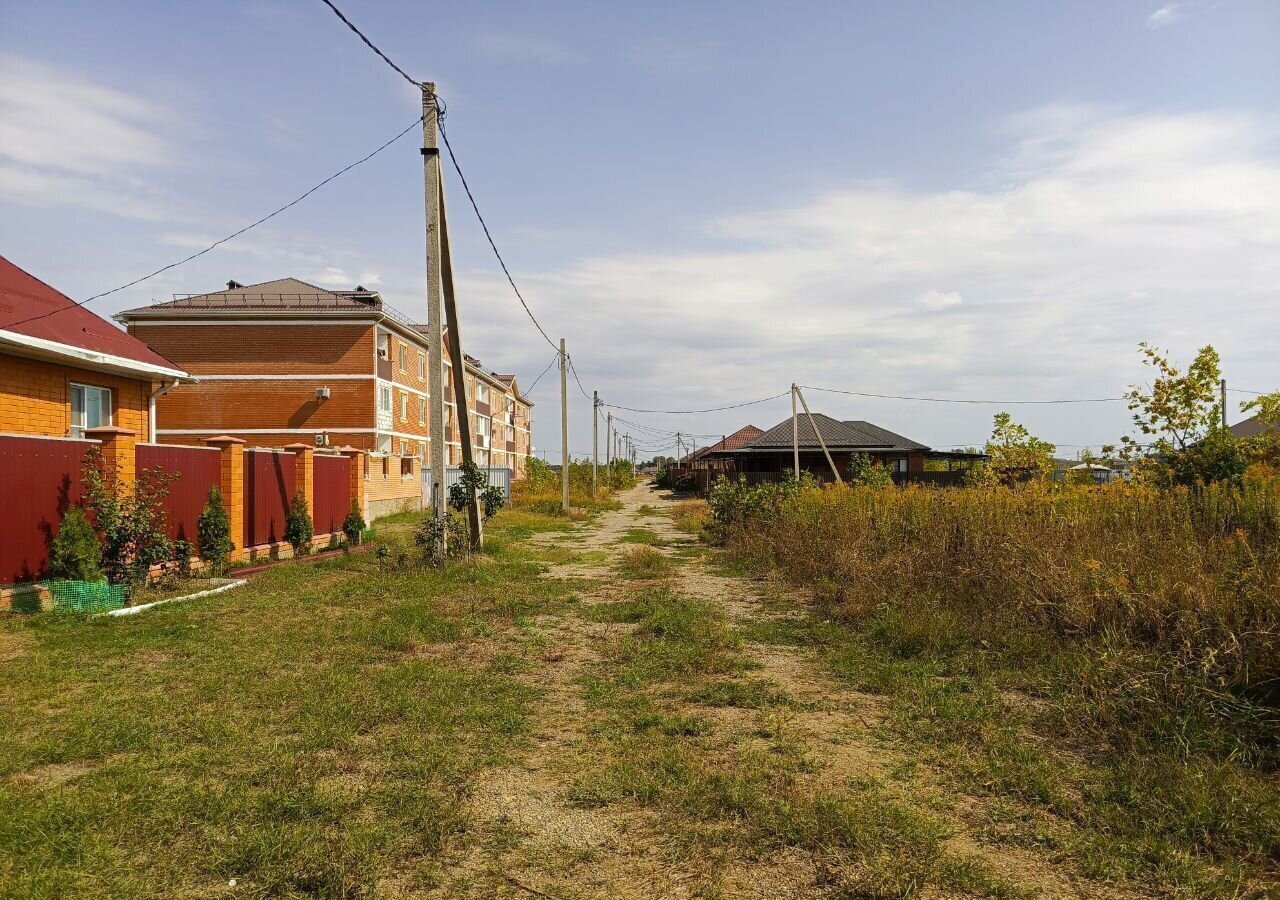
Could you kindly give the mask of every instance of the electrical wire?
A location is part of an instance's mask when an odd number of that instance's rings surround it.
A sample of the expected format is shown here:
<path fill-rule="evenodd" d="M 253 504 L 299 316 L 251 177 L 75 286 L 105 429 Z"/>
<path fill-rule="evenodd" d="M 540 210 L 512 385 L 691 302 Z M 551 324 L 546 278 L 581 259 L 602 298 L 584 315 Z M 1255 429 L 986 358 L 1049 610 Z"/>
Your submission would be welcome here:
<path fill-rule="evenodd" d="M 278 208 L 254 222 L 218 240 L 181 260 L 164 266 L 150 273 L 121 286 L 94 295 L 76 302 L 71 307 L 59 307 L 49 312 L 6 324 L 5 329 L 46 318 L 69 309 L 83 306 L 92 301 L 134 286 L 165 272 L 186 264 L 258 226 L 286 211 L 345 173 L 368 161 L 398 140 L 421 123 L 423 118 L 419 117 L 402 131 L 370 153 L 329 176 L 290 202 Z"/>
<path fill-rule="evenodd" d="M 592 402 L 595 398 L 588 394 L 579 377 L 571 355 L 567 355 L 568 366 L 573 375 L 578 387 L 585 399 Z"/>
<path fill-rule="evenodd" d="M 557 352 L 548 365 L 540 374 L 528 388 L 523 390 L 526 394 L 531 393 L 533 389 L 542 378 L 556 363 L 559 359 L 559 353 Z"/>
<path fill-rule="evenodd" d="M 333 11 L 336 16 L 380 58 L 406 81 L 415 86 L 421 86 L 420 82 L 410 76 L 375 45 L 341 12 L 336 5 L 328 0 L 320 0 Z"/>
<path fill-rule="evenodd" d="M 633 412 L 652 414 L 683 415 L 697 414 L 722 411 L 754 405 L 778 399 L 786 396 L 791 392 L 787 390 L 771 396 L 767 397 L 724 406 L 702 409 L 682 410 L 647 409 L 635 408 L 609 403 L 602 403 L 602 406 Z"/>
<path fill-rule="evenodd" d="M 941 403 L 1011 405 L 1038 405 L 1125 402 L 1128 398 L 1123 397 L 1091 398 L 1081 399 L 1023 400 L 998 400 L 942 398 L 894 395 L 819 387 L 808 385 L 797 385 L 802 389 L 828 393 L 832 393 L 881 399 Z"/>

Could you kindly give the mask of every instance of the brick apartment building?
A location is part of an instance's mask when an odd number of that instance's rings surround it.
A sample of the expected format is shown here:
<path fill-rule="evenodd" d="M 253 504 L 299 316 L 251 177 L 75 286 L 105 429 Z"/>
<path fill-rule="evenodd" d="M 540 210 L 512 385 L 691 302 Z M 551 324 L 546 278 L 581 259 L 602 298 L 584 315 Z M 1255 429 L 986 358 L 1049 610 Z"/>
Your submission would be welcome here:
<path fill-rule="evenodd" d="M 379 455 L 428 460 L 428 342 L 426 330 L 385 304 L 376 290 L 329 291 L 290 277 L 249 286 L 229 282 L 226 290 L 187 296 L 119 313 L 116 317 L 131 333 L 190 372 L 200 382 L 157 399 L 158 439 L 170 443 L 194 443 L 211 434 L 229 434 L 258 445 L 281 447 L 301 442 L 325 446 L 350 445 Z M 480 465 L 513 469 L 513 477 L 522 477 L 532 450 L 530 401 L 522 395 L 516 377 L 491 372 L 469 356 L 465 361 L 468 408 L 476 460 Z M 461 462 L 450 369 L 446 366 L 448 463 Z"/>
<path fill-rule="evenodd" d="M 152 439 L 152 409 L 158 393 L 190 378 L 182 368 L 8 260 L 0 256 L 0 433 L 55 438 L 82 438 L 95 429 L 110 428 L 125 429 L 144 441 Z"/>

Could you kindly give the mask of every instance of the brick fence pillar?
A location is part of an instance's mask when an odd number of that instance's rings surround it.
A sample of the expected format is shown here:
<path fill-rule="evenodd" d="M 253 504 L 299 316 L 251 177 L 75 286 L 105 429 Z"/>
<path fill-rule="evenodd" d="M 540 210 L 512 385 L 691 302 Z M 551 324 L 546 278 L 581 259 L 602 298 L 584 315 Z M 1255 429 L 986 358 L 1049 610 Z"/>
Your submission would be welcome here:
<path fill-rule="evenodd" d="M 244 440 L 226 435 L 204 438 L 203 443 L 220 450 L 220 466 L 219 487 L 228 516 L 230 536 L 233 547 L 230 559 L 236 562 L 244 557 L 245 533 L 244 511 L 245 503 Z"/>
<path fill-rule="evenodd" d="M 85 430 L 85 437 L 100 442 L 100 448 L 108 473 L 114 473 L 122 486 L 132 487 L 136 479 L 136 458 L 137 432 L 117 426 L 101 426 Z"/>
<path fill-rule="evenodd" d="M 347 458 L 349 463 L 349 499 L 354 500 L 362 518 L 367 519 L 368 514 L 365 505 L 365 475 L 364 471 L 365 459 L 365 451 L 349 446 L 340 447 L 338 452 Z"/>
<path fill-rule="evenodd" d="M 303 496 L 307 505 L 308 512 L 314 524 L 315 509 L 314 496 L 314 446 L 302 443 L 293 443 L 282 448 L 295 454 L 295 491 Z"/>

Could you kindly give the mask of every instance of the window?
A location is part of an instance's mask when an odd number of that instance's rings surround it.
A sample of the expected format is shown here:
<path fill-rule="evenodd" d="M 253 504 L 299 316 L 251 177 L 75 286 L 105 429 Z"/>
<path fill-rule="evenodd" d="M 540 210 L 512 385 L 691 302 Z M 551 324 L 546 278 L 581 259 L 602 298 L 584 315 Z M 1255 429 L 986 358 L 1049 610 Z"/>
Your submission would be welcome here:
<path fill-rule="evenodd" d="M 488 448 L 490 444 L 491 420 L 489 417 L 481 416 L 476 416 L 475 422 L 476 426 L 475 447 Z"/>
<path fill-rule="evenodd" d="M 477 381 L 476 388 L 476 401 L 482 403 L 489 403 L 489 388 L 486 384 Z"/>
<path fill-rule="evenodd" d="M 418 397 L 418 420 L 420 425 L 425 425 L 426 421 L 426 398 Z"/>
<path fill-rule="evenodd" d="M 409 351 L 408 345 L 400 342 L 399 347 L 399 369 L 402 373 L 407 371 L 407 359 Z"/>
<path fill-rule="evenodd" d="M 400 420 L 404 421 L 408 419 L 408 394 L 402 391 L 400 398 L 401 401 L 400 406 Z"/>
<path fill-rule="evenodd" d="M 392 392 L 390 386 L 382 385 L 379 390 L 379 409 L 384 412 L 390 413 L 392 404 Z"/>
<path fill-rule="evenodd" d="M 893 460 L 893 471 L 900 473 L 905 473 L 908 469 L 908 462 L 906 458 L 898 458 Z"/>
<path fill-rule="evenodd" d="M 420 380 L 426 380 L 426 355 L 420 351 L 418 354 L 418 376 Z"/>
<path fill-rule="evenodd" d="M 71 436 L 76 438 L 83 437 L 84 430 L 112 424 L 111 389 L 75 384 L 71 384 Z"/>

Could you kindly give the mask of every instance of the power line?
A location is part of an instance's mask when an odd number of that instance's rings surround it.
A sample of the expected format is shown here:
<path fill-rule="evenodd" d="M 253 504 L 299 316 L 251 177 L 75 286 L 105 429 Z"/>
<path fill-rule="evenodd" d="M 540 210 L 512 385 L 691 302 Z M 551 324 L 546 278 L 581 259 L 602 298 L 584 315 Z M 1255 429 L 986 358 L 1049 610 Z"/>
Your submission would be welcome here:
<path fill-rule="evenodd" d="M 1124 397 L 1090 398 L 1082 399 L 1017 400 L 963 399 L 892 395 L 839 389 L 824 388 L 807 385 L 798 385 L 806 390 L 873 398 L 923 402 L 970 404 L 1014 405 L 1042 405 L 1123 402 L 1129 399 Z"/>
<path fill-rule="evenodd" d="M 412 85 L 420 87 L 420 83 L 410 76 L 375 45 L 329 0 L 320 0 L 333 11 L 335 15 L 379 57 L 398 74 Z"/>
<path fill-rule="evenodd" d="M 1248 394 L 1257 396 L 1261 396 L 1273 392 L 1265 392 L 1234 388 L 1226 388 L 1230 392 Z"/>
<path fill-rule="evenodd" d="M 438 113 L 437 118 L 439 132 L 453 167 L 456 172 L 493 253 L 522 307 L 546 342 L 555 349 L 559 348 L 534 315 L 515 282 L 507 265 L 496 245 L 486 221 L 480 211 L 477 202 L 457 159 L 444 125 L 444 106 L 437 94 L 433 94 Z M 331 0 L 320 0 L 356 35 L 378 56 L 399 75 L 411 84 L 422 88 L 422 83 L 411 77 L 379 48 L 344 15 Z"/>
<path fill-rule="evenodd" d="M 791 391 L 787 390 L 771 396 L 729 405 L 704 409 L 682 410 L 643 409 L 602 402 L 602 406 L 633 412 L 655 414 L 682 415 L 715 412 L 739 408 L 775 400 L 788 395 Z"/>
<path fill-rule="evenodd" d="M 559 353 L 557 352 L 548 365 L 527 389 L 524 389 L 526 394 L 531 393 L 533 389 L 545 374 L 555 365 L 559 358 Z"/>
<path fill-rule="evenodd" d="M 179 261 L 171 263 L 128 283 L 75 302 L 72 307 L 60 307 L 49 312 L 7 324 L 3 327 L 9 328 L 46 318 L 69 309 L 83 306 L 92 301 L 129 288 L 148 280 L 162 273 L 183 265 L 238 237 L 291 208 L 335 179 L 372 158 L 398 140 L 421 123 L 423 118 L 419 117 L 402 131 L 370 153 L 329 176 L 290 202 L 278 208 L 254 222 L 214 242 L 208 246 Z"/>
<path fill-rule="evenodd" d="M 572 355 L 567 356 L 570 371 L 571 371 L 578 386 L 585 399 L 590 401 L 594 398 L 589 394 L 588 394 L 579 377 L 573 362 Z"/>

